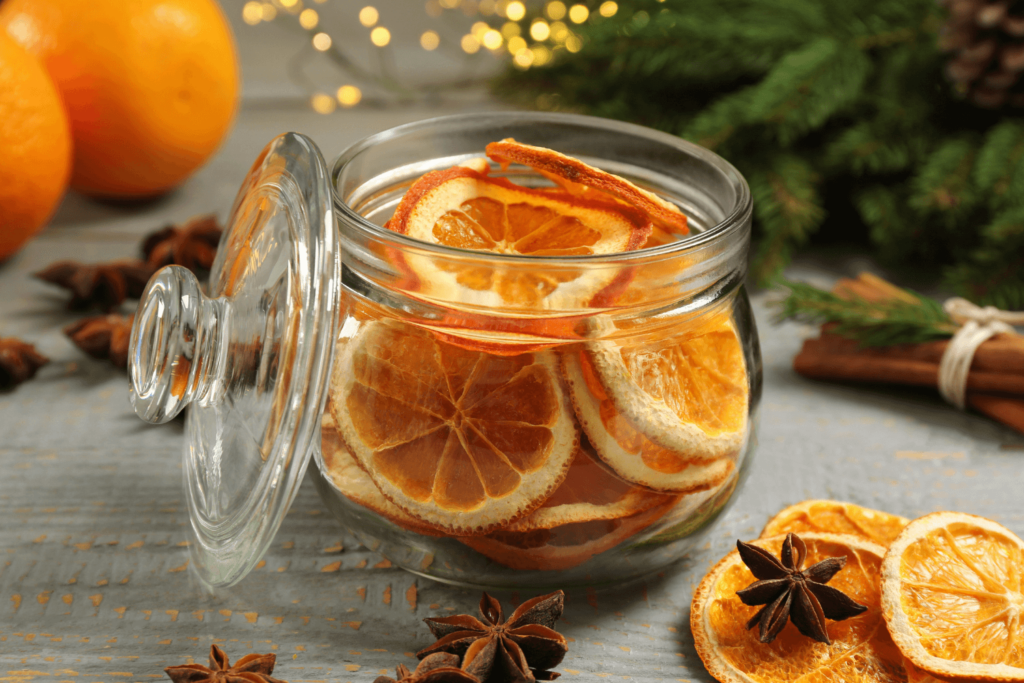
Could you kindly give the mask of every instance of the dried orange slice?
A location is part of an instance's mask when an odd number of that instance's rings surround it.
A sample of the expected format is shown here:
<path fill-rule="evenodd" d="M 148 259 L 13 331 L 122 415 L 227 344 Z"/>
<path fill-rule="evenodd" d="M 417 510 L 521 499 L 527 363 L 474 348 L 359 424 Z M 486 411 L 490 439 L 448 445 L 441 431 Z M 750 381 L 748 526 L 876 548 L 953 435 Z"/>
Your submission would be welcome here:
<path fill-rule="evenodd" d="M 458 539 L 463 543 L 494 561 L 512 569 L 546 571 L 564 570 L 579 566 L 594 556 L 612 549 L 656 522 L 670 509 L 675 499 L 631 516 L 615 519 L 602 519 L 568 524 L 548 529 L 537 529 L 523 532 L 499 530 L 488 535 Z"/>
<path fill-rule="evenodd" d="M 952 683 L 953 679 L 934 676 L 918 668 L 909 660 L 904 657 L 903 665 L 907 675 L 907 683 Z"/>
<path fill-rule="evenodd" d="M 550 149 L 523 144 L 511 138 L 489 144 L 485 149 L 490 158 L 506 166 L 510 162 L 525 165 L 544 175 L 570 194 L 589 199 L 603 199 L 610 196 L 647 214 L 655 224 L 671 233 L 682 235 L 688 234 L 687 218 L 675 205 L 623 178 L 590 166 L 579 160 Z"/>
<path fill-rule="evenodd" d="M 547 529 L 572 523 L 623 518 L 675 500 L 677 496 L 654 493 L 641 487 L 631 485 L 614 476 L 601 465 L 588 440 L 583 437 L 564 481 L 544 503 L 532 513 L 505 527 L 504 531 L 528 531 L 536 529 Z"/>
<path fill-rule="evenodd" d="M 370 510 L 401 528 L 423 535 L 432 536 L 444 535 L 435 528 L 426 525 L 407 514 L 388 500 L 379 490 L 348 450 L 338 432 L 332 415 L 328 409 L 322 417 L 322 451 L 323 471 L 333 486 L 349 500 Z"/>
<path fill-rule="evenodd" d="M 932 675 L 955 680 L 1024 681 L 1024 625 L 1020 622 L 1024 603 L 1024 542 L 1005 527 L 984 518 L 956 512 L 937 512 L 912 521 L 890 546 L 883 565 L 882 586 L 882 606 L 888 628 L 901 651 L 917 667 Z"/>
<path fill-rule="evenodd" d="M 529 514 L 548 498 L 565 477 L 579 442 L 578 429 L 558 375 L 557 358 L 550 352 L 504 357 L 467 350 L 441 341 L 429 332 L 405 323 L 388 320 L 367 323 L 337 345 L 331 397 L 334 417 L 344 442 L 384 496 L 414 518 L 454 535 L 482 534 Z"/>
<path fill-rule="evenodd" d="M 762 538 L 789 533 L 803 534 L 809 532 L 841 533 L 860 537 L 887 547 L 900 533 L 909 522 L 906 518 L 844 502 L 828 500 L 807 500 L 784 509 L 773 517 L 767 524 L 761 533 Z"/>
<path fill-rule="evenodd" d="M 641 248 L 652 230 L 651 222 L 640 212 L 619 203 L 585 200 L 524 188 L 500 178 L 491 178 L 471 168 L 461 166 L 425 174 L 408 189 L 386 228 L 433 244 L 505 254 L 558 257 L 618 253 Z M 532 267 L 511 265 L 491 266 L 480 261 L 457 264 L 427 255 L 409 254 L 404 258 L 428 296 L 446 296 L 471 305 L 513 305 L 542 308 L 582 305 L 619 273 L 615 269 L 581 268 L 544 269 L 543 273 Z"/>
<path fill-rule="evenodd" d="M 772 643 L 760 643 L 757 629 L 747 629 L 747 622 L 760 608 L 744 605 L 735 592 L 757 581 L 734 550 L 711 569 L 696 589 L 691 606 L 691 627 L 697 652 L 711 675 L 723 683 L 811 682 L 842 681 L 846 683 L 903 683 L 906 679 L 902 666 L 902 656 L 890 637 L 881 614 L 880 582 L 884 547 L 853 536 L 807 533 L 800 536 L 807 546 L 806 566 L 829 557 L 847 556 L 846 566 L 828 583 L 869 608 L 865 613 L 843 621 L 827 623 L 831 646 L 805 637 L 791 624 L 787 624 Z M 778 557 L 785 535 L 757 540 L 753 543 Z"/>
<path fill-rule="evenodd" d="M 604 463 L 625 480 L 660 491 L 697 491 L 721 483 L 733 468 L 726 458 L 739 450 L 745 441 L 749 390 L 742 348 L 731 323 L 725 321 L 695 336 L 670 335 L 667 342 L 623 346 L 614 341 L 597 341 L 563 353 L 563 365 L 577 417 Z"/>

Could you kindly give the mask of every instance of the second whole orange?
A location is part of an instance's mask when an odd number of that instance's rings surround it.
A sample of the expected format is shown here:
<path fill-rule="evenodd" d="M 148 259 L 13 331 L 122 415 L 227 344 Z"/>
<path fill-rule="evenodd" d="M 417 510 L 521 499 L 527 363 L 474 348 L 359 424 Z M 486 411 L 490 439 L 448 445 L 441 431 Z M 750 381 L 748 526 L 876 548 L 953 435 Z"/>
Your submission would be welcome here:
<path fill-rule="evenodd" d="M 158 195 L 179 185 L 211 156 L 228 132 L 238 103 L 239 77 L 236 51 L 229 25 L 215 0 L 5 0 L 0 7 L 0 28 L 40 60 L 59 89 L 67 109 L 74 145 L 72 187 L 89 195 L 111 197 L 141 197 Z"/>

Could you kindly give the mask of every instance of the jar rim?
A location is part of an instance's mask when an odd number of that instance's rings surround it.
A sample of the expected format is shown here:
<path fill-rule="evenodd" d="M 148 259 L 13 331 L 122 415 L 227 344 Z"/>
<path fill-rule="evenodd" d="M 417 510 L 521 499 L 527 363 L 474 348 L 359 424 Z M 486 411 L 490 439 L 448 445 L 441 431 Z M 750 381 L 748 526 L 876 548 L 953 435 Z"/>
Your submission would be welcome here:
<path fill-rule="evenodd" d="M 736 190 L 736 200 L 730 212 L 716 224 L 702 231 L 693 233 L 683 239 L 658 246 L 623 252 L 566 256 L 487 253 L 488 260 L 521 264 L 535 263 L 547 267 L 558 264 L 573 265 L 629 261 L 677 256 L 734 238 L 742 238 L 749 225 L 748 219 L 752 211 L 752 195 L 747 181 L 733 165 L 712 151 L 676 136 L 639 125 L 600 117 L 552 112 L 507 111 L 448 115 L 421 120 L 393 127 L 364 138 L 346 148 L 336 157 L 331 169 L 331 186 L 335 199 L 335 209 L 341 211 L 349 225 L 375 239 L 423 252 L 452 257 L 478 258 L 483 252 L 476 250 L 431 243 L 389 230 L 368 220 L 343 200 L 338 191 L 338 180 L 346 165 L 360 154 L 376 145 L 401 136 L 445 125 L 457 125 L 462 122 L 485 123 L 492 120 L 497 128 L 504 123 L 513 122 L 572 124 L 597 130 L 607 130 L 645 138 L 674 148 L 715 168 L 732 182 Z"/>

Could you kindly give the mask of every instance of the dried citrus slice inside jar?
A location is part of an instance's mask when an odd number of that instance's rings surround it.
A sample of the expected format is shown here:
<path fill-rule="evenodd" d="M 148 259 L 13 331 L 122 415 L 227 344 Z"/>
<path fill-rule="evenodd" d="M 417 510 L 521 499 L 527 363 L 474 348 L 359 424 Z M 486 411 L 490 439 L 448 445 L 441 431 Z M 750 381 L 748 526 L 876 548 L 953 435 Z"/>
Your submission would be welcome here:
<path fill-rule="evenodd" d="M 1024 604 L 1024 542 L 1006 528 L 990 520 L 962 513 L 938 512 L 912 521 L 890 546 L 883 565 L 882 604 L 889 630 L 903 654 L 917 667 L 940 678 L 997 681 L 1024 681 L 1024 625 L 1020 622 Z"/>
<path fill-rule="evenodd" d="M 860 537 L 887 547 L 901 532 L 910 521 L 906 518 L 844 502 L 828 500 L 807 500 L 783 509 L 768 522 L 760 534 L 762 538 L 789 533 L 803 534 L 809 532 L 841 533 Z"/>
<path fill-rule="evenodd" d="M 623 344 L 612 340 L 592 342 L 563 353 L 563 363 L 576 415 L 603 462 L 624 480 L 661 491 L 696 491 L 720 484 L 734 468 L 728 457 L 740 450 L 746 433 L 749 388 L 741 344 L 731 323 L 725 321 L 690 337 L 683 332 L 657 343 Z"/>
<path fill-rule="evenodd" d="M 501 178 L 491 178 L 471 168 L 461 166 L 425 174 L 409 188 L 387 225 L 388 229 L 434 244 L 502 254 L 556 257 L 619 253 L 641 248 L 652 230 L 651 222 L 642 213 L 623 204 L 579 199 L 521 187 Z M 546 268 L 542 272 L 526 264 L 492 265 L 483 261 L 459 263 L 427 255 L 406 254 L 404 260 L 424 295 L 456 300 L 463 304 L 544 308 L 581 307 L 620 274 L 620 269 L 582 268 Z"/>
<path fill-rule="evenodd" d="M 487 145 L 486 152 L 494 161 L 506 165 L 510 162 L 527 166 L 551 180 L 567 193 L 580 198 L 600 201 L 610 199 L 642 211 L 662 230 L 672 234 L 683 235 L 688 233 L 687 219 L 677 206 L 619 176 L 600 170 L 572 157 L 550 149 L 524 144 L 510 138 Z"/>
<path fill-rule="evenodd" d="M 793 624 L 787 624 L 772 643 L 760 643 L 757 629 L 747 629 L 748 620 L 761 608 L 744 604 L 735 593 L 757 581 L 735 549 L 710 570 L 696 589 L 691 606 L 690 624 L 697 652 L 710 673 L 721 683 L 751 683 L 811 681 L 843 681 L 847 683 L 903 683 L 906 679 L 901 663 L 903 658 L 890 637 L 881 614 L 880 593 L 881 566 L 885 548 L 854 536 L 808 533 L 800 536 L 807 548 L 806 567 L 829 557 L 848 557 L 845 566 L 828 584 L 869 608 L 866 612 L 842 621 L 828 621 L 827 628 L 831 646 L 802 635 Z M 778 557 L 785 535 L 756 540 L 752 543 Z"/>
<path fill-rule="evenodd" d="M 438 536 L 443 535 L 432 527 L 424 524 L 409 515 L 395 505 L 380 492 L 367 474 L 359 465 L 348 449 L 337 430 L 329 405 L 322 418 L 322 431 L 321 454 L 324 472 L 332 485 L 349 500 L 374 512 L 401 528 L 423 535 Z"/>
<path fill-rule="evenodd" d="M 454 535 L 481 534 L 529 514 L 548 498 L 563 480 L 578 446 L 579 433 L 558 374 L 557 360 L 552 352 L 499 356 L 468 350 L 441 341 L 429 332 L 401 322 L 388 320 L 367 323 L 338 343 L 331 394 L 334 417 L 345 444 L 385 497 L 419 521 Z"/>

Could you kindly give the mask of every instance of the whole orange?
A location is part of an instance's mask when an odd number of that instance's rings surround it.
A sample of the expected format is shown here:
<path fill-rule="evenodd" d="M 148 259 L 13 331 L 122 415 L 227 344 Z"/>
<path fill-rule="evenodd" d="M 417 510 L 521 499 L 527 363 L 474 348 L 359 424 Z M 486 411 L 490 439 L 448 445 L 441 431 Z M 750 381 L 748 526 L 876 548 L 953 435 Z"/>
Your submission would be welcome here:
<path fill-rule="evenodd" d="M 0 28 L 40 59 L 60 91 L 66 105 L 75 148 L 71 187 L 88 194 L 113 197 L 140 197 L 160 194 L 180 184 L 214 152 L 229 130 L 237 105 L 239 74 L 233 36 L 216 0 L 5 0 L 0 6 Z"/>
<path fill-rule="evenodd" d="M 67 186 L 71 165 L 71 139 L 67 120 L 59 93 L 44 69 L 33 56 L 0 32 L 0 260 L 6 259 L 45 224 L 58 204 Z"/>

